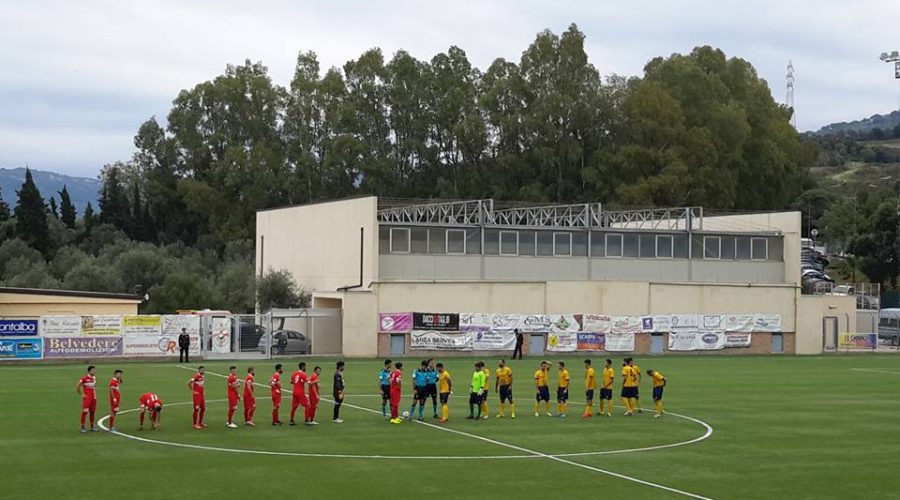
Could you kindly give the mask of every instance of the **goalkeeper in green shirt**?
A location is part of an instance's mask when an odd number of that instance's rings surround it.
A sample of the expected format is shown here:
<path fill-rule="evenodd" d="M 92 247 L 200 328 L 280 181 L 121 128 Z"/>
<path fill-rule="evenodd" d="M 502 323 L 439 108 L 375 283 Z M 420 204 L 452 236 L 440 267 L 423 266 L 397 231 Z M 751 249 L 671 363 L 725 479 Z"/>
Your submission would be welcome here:
<path fill-rule="evenodd" d="M 473 374 L 469 402 L 470 414 L 465 418 L 470 419 L 481 419 L 481 402 L 482 394 L 487 384 L 486 376 L 483 370 L 484 366 L 483 362 L 477 362 L 475 365 L 475 370 Z M 477 417 L 475 413 L 477 407 Z"/>

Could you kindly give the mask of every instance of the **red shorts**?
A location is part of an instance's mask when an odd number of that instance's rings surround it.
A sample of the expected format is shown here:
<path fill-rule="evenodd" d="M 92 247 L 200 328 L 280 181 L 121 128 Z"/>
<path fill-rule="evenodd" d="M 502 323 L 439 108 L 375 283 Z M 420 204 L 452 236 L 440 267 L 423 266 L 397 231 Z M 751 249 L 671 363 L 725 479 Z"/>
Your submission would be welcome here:
<path fill-rule="evenodd" d="M 110 400 L 110 411 L 115 413 L 119 411 L 120 401 L 118 400 Z"/>
<path fill-rule="evenodd" d="M 308 407 L 308 400 L 305 394 L 293 394 L 292 401 L 292 407 L 296 408 L 301 406 L 304 407 Z"/>
<path fill-rule="evenodd" d="M 393 392 L 392 390 L 391 395 L 391 405 L 396 406 L 397 404 L 398 406 L 401 399 L 401 393 L 399 392 Z"/>
<path fill-rule="evenodd" d="M 244 407 L 248 407 L 247 408 L 256 406 L 255 405 L 255 397 L 245 395 L 244 398 Z"/>
<path fill-rule="evenodd" d="M 282 396 L 280 392 L 278 393 L 272 393 L 271 398 L 272 398 L 273 406 L 276 407 L 280 407 L 282 400 Z"/>
<path fill-rule="evenodd" d="M 89 399 L 87 398 L 83 398 L 82 401 L 82 409 L 85 410 L 95 410 L 96 408 L 97 402 L 96 398 Z"/>
<path fill-rule="evenodd" d="M 233 409 L 238 407 L 240 400 L 239 398 L 231 397 L 231 395 L 228 399 L 229 407 Z"/>
<path fill-rule="evenodd" d="M 309 407 L 312 408 L 317 408 L 319 404 L 320 399 L 317 397 L 310 397 L 309 400 Z"/>
<path fill-rule="evenodd" d="M 193 397 L 193 405 L 195 409 L 205 409 L 205 399 L 203 395 L 196 395 L 196 393 Z"/>

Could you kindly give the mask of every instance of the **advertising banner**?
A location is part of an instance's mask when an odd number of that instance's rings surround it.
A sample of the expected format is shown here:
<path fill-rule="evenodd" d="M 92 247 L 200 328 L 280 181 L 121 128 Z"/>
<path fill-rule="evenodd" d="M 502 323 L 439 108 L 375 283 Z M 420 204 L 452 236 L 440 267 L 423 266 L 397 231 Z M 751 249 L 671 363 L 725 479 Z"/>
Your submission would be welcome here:
<path fill-rule="evenodd" d="M 558 331 L 548 333 L 547 344 L 547 351 L 552 352 L 574 352 L 577 348 L 578 332 Z"/>
<path fill-rule="evenodd" d="M 90 316 L 81 316 L 81 335 L 86 336 L 109 335 L 122 335 L 122 316 L 114 315 L 94 315 Z"/>
<path fill-rule="evenodd" d="M 133 334 L 124 336 L 124 346 L 123 351 L 126 356 L 179 356 L 177 340 L 177 336 L 152 334 L 153 333 L 143 333 L 141 334 Z M 199 334 L 190 334 L 191 340 L 189 351 L 190 355 L 199 355 L 201 346 Z"/>
<path fill-rule="evenodd" d="M 602 333 L 584 332 L 577 333 L 577 351 L 601 351 L 605 350 L 605 342 L 606 334 Z"/>
<path fill-rule="evenodd" d="M 582 316 L 583 320 L 583 329 L 585 332 L 606 333 L 611 333 L 612 319 L 609 315 L 591 314 L 586 314 Z"/>
<path fill-rule="evenodd" d="M 877 334 L 873 333 L 844 333 L 839 334 L 838 345 L 838 349 L 855 350 L 873 350 L 877 348 L 878 343 Z"/>
<path fill-rule="evenodd" d="M 43 339 L 36 337 L 25 339 L 0 339 L 0 360 L 5 359 L 41 359 L 43 354 Z"/>
<path fill-rule="evenodd" d="M 605 351 L 624 352 L 634 351 L 635 347 L 635 333 L 611 333 L 605 335 Z"/>
<path fill-rule="evenodd" d="M 473 350 L 513 350 L 515 346 L 516 337 L 512 330 L 480 330 L 472 332 L 473 338 Z"/>
<path fill-rule="evenodd" d="M 668 338 L 667 349 L 671 351 L 689 351 L 696 350 L 697 346 L 697 337 L 699 336 L 699 332 L 695 330 L 688 330 L 686 331 L 677 331 L 669 333 Z"/>
<path fill-rule="evenodd" d="M 161 317 L 157 315 L 136 315 L 134 316 L 124 316 L 122 321 L 123 327 L 123 333 L 126 336 L 141 335 L 154 335 L 159 336 L 162 332 L 162 324 Z"/>
<path fill-rule="evenodd" d="M 777 314 L 755 314 L 754 319 L 753 332 L 782 332 L 781 315 Z"/>
<path fill-rule="evenodd" d="M 641 318 L 641 328 L 644 333 L 665 333 L 671 331 L 672 325 L 671 316 L 667 315 L 653 315 L 651 316 L 645 316 Z"/>
<path fill-rule="evenodd" d="M 468 351 L 473 350 L 474 337 L 471 332 L 445 332 L 430 330 L 425 331 L 421 330 L 413 330 L 410 335 L 411 341 L 411 349 L 418 350 L 437 350 Z"/>
<path fill-rule="evenodd" d="M 176 338 L 180 335 L 183 327 L 193 340 L 194 337 L 200 338 L 200 316 L 190 315 L 162 315 L 162 335 Z M 192 339 L 192 349 L 194 344 Z"/>
<path fill-rule="evenodd" d="M 460 313 L 460 330 L 465 331 L 483 331 L 485 328 L 490 329 L 493 325 L 493 314 L 489 313 Z"/>
<path fill-rule="evenodd" d="M 40 320 L 40 335 L 44 337 L 68 337 L 79 336 L 81 333 L 81 328 L 82 320 L 81 316 L 42 316 Z"/>
<path fill-rule="evenodd" d="M 515 314 L 493 314 L 491 318 L 491 330 L 513 330 L 520 327 L 522 319 L 521 315 Z"/>
<path fill-rule="evenodd" d="M 642 331 L 642 318 L 635 316 L 614 316 L 612 319 L 611 333 L 623 334 L 624 333 L 637 333 Z"/>
<path fill-rule="evenodd" d="M 406 333 L 412 331 L 413 323 L 412 313 L 379 313 L 379 332 L 389 332 Z"/>
<path fill-rule="evenodd" d="M 538 333 L 543 333 L 551 331 L 552 327 L 552 324 L 550 316 L 541 314 L 533 314 L 529 315 L 519 315 L 519 320 L 518 327 L 521 332 Z"/>
<path fill-rule="evenodd" d="M 579 322 L 579 318 L 572 314 L 564 315 L 556 314 L 548 316 L 551 323 L 551 331 L 559 333 L 563 332 L 576 333 L 582 330 Z"/>
<path fill-rule="evenodd" d="M 726 342 L 725 331 L 718 331 L 708 330 L 706 331 L 701 331 L 697 337 L 697 343 L 696 348 L 699 350 L 713 350 L 724 349 Z"/>
<path fill-rule="evenodd" d="M 754 319 L 753 314 L 739 314 L 735 315 L 726 315 L 725 332 L 738 332 L 749 333 L 753 331 Z"/>
<path fill-rule="evenodd" d="M 702 330 L 717 331 L 723 331 L 725 328 L 725 316 L 721 315 L 703 315 L 701 318 L 701 322 L 700 327 Z"/>
<path fill-rule="evenodd" d="M 107 335 L 96 337 L 56 337 L 44 339 L 43 352 L 44 358 L 66 358 L 119 356 L 123 355 L 123 337 Z"/>
<path fill-rule="evenodd" d="M 231 353 L 231 319 L 226 317 L 211 317 L 211 352 L 220 353 Z"/>
<path fill-rule="evenodd" d="M 751 332 L 725 332 L 725 347 L 731 348 L 742 347 L 749 347 L 751 344 Z"/>
<path fill-rule="evenodd" d="M 460 318 L 458 313 L 413 313 L 413 330 L 432 331 L 450 331 L 455 332 L 460 330 Z"/>
<path fill-rule="evenodd" d="M 700 319 L 699 315 L 693 314 L 673 314 L 671 317 L 671 327 L 672 331 L 687 330 L 696 330 L 700 328 Z"/>
<path fill-rule="evenodd" d="M 38 336 L 38 320 L 30 319 L 0 319 L 0 336 Z"/>

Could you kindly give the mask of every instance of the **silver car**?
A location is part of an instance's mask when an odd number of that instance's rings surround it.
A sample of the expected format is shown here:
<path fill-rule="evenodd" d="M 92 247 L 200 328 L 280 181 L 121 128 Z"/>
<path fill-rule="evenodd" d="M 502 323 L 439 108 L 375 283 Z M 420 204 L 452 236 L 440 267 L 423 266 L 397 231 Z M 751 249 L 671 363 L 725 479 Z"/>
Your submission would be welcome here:
<path fill-rule="evenodd" d="M 310 345 L 308 339 L 305 334 L 292 330 L 278 330 L 272 333 L 273 345 L 271 348 L 271 355 L 302 354 L 310 354 Z M 265 354 L 270 349 L 268 343 L 268 336 L 263 336 L 260 340 L 258 346 L 260 353 Z"/>

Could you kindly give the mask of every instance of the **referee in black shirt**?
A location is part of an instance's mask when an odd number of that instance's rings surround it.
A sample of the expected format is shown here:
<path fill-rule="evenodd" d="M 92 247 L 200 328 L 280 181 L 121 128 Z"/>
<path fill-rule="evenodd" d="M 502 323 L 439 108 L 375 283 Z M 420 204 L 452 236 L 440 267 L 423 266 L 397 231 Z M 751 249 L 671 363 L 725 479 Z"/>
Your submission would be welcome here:
<path fill-rule="evenodd" d="M 344 396 L 344 383 L 343 372 L 345 363 L 342 361 L 338 361 L 336 365 L 336 370 L 333 377 L 333 397 L 334 401 L 333 418 L 333 423 L 343 423 L 343 421 L 340 417 L 340 408 L 342 404 Z"/>

